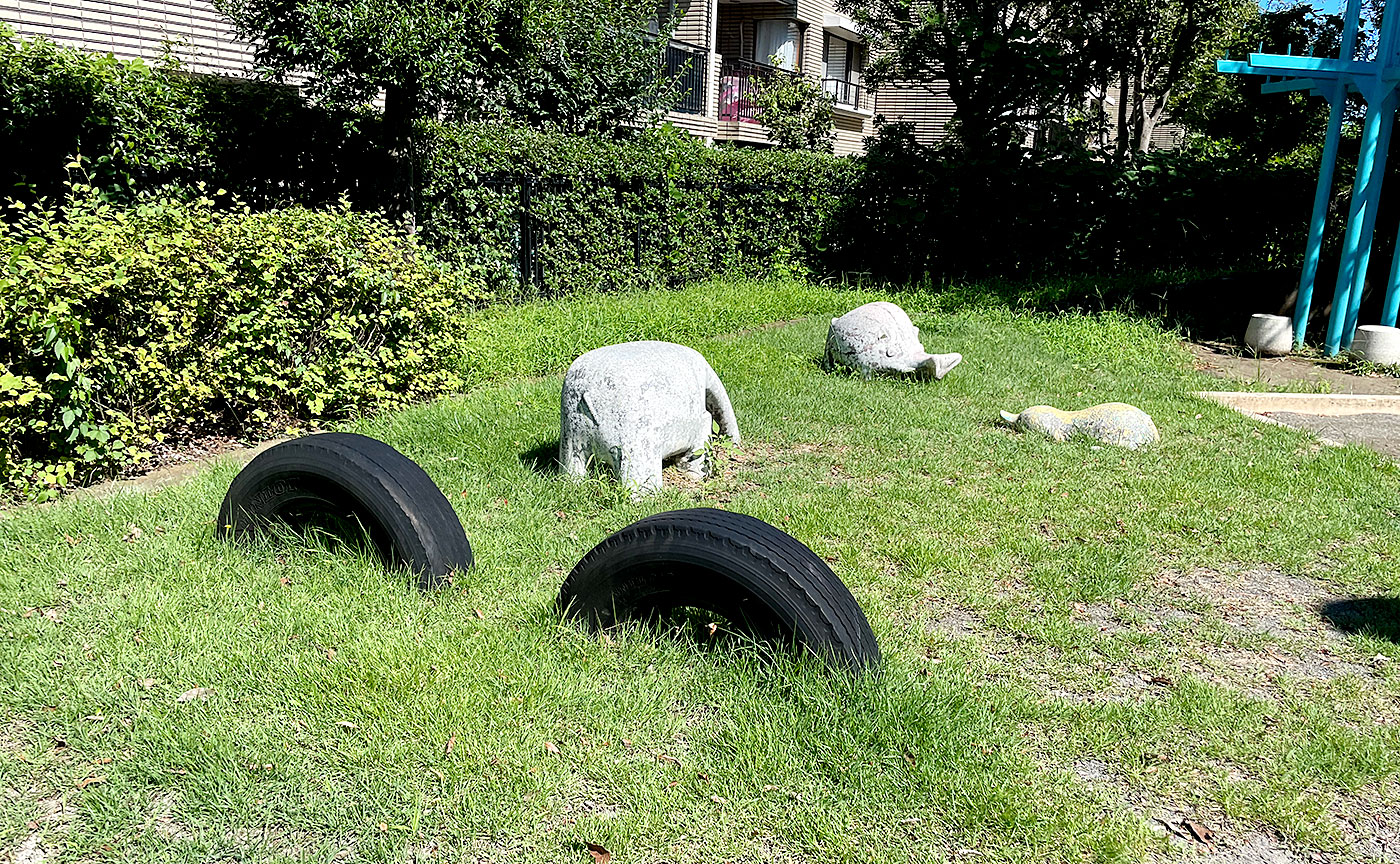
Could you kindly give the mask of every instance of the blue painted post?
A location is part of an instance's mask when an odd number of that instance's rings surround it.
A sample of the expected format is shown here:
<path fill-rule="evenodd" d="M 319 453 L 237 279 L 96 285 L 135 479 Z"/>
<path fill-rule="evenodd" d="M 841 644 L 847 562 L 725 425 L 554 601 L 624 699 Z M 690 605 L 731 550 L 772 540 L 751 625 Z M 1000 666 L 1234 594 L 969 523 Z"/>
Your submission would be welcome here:
<path fill-rule="evenodd" d="M 1398 236 L 1396 252 L 1392 256 L 1391 269 L 1380 322 L 1384 326 L 1396 326 L 1397 312 L 1400 307 L 1400 236 Z"/>
<path fill-rule="evenodd" d="M 1344 236 L 1342 254 L 1325 341 L 1325 354 L 1335 356 L 1340 350 L 1347 311 L 1350 307 L 1350 296 L 1357 273 L 1357 266 L 1363 239 L 1369 254 L 1370 232 L 1363 232 L 1369 219 L 1365 218 L 1366 205 L 1369 199 L 1370 185 L 1381 132 L 1383 111 L 1367 108 L 1346 231 Z M 1359 277 L 1364 281 L 1364 270 Z"/>
<path fill-rule="evenodd" d="M 1368 106 L 1368 117 L 1373 112 L 1379 112 L 1381 129 L 1367 194 L 1367 201 L 1363 229 L 1364 246 L 1361 251 L 1347 305 L 1341 347 L 1350 348 L 1353 341 L 1366 279 L 1373 234 L 1381 191 L 1385 176 L 1385 168 L 1398 96 L 1392 89 L 1382 101 L 1380 107 Z"/>
<path fill-rule="evenodd" d="M 1298 294 L 1295 304 L 1294 323 L 1295 345 L 1300 348 L 1304 344 L 1329 202 L 1343 117 L 1345 112 L 1345 87 L 1338 82 L 1330 82 L 1325 92 L 1330 106 L 1329 119 L 1320 166 Z"/>

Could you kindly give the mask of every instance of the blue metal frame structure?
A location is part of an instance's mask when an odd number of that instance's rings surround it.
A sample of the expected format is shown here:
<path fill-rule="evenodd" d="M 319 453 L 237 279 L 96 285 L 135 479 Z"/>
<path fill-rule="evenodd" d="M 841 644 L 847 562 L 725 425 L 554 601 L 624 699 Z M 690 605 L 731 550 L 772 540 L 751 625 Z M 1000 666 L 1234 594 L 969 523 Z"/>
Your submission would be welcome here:
<path fill-rule="evenodd" d="M 1251 53 L 1245 61 L 1223 59 L 1216 62 L 1218 72 L 1267 76 L 1260 92 L 1269 93 L 1305 91 L 1328 100 L 1330 112 L 1294 315 L 1295 344 L 1303 345 L 1311 304 L 1347 95 L 1359 92 L 1367 106 L 1360 150 L 1334 295 L 1325 338 L 1325 351 L 1330 357 L 1352 344 L 1367 270 L 1395 112 L 1400 103 L 1400 56 L 1400 15 L 1382 17 L 1376 60 L 1355 61 L 1361 0 L 1347 0 L 1339 58 L 1261 53 Z M 1381 323 L 1394 327 L 1400 306 L 1400 238 L 1390 269 Z"/>

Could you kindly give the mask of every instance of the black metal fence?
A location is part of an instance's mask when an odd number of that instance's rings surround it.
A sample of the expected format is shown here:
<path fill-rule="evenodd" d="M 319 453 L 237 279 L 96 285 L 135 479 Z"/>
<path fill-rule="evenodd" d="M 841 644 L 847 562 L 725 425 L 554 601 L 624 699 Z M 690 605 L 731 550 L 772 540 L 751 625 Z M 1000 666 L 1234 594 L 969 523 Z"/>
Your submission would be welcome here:
<path fill-rule="evenodd" d="M 822 82 L 823 91 L 831 95 L 836 106 L 858 110 L 872 110 L 868 91 L 859 83 L 833 78 L 825 78 Z"/>

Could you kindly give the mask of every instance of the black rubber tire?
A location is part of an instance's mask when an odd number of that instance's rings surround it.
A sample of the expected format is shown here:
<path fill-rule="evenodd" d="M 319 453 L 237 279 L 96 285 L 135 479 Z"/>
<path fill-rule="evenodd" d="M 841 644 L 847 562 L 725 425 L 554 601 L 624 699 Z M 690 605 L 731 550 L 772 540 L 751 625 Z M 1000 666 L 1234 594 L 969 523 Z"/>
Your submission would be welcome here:
<path fill-rule="evenodd" d="M 582 620 L 596 628 L 608 628 L 622 620 L 651 619 L 678 607 L 693 607 L 719 613 L 758 636 L 803 646 L 834 666 L 853 671 L 878 671 L 882 658 L 870 625 L 854 597 L 820 557 L 792 536 L 757 518 L 721 510 L 698 508 L 657 514 L 634 523 L 603 540 L 574 567 L 562 586 L 556 605 L 561 615 Z"/>
<path fill-rule="evenodd" d="M 354 433 L 324 433 L 277 444 L 255 457 L 234 479 L 221 506 L 216 524 L 219 536 L 232 541 L 261 533 L 271 522 L 284 522 L 296 529 L 328 519 L 351 527 L 357 521 L 387 564 L 418 573 L 420 588 L 432 588 L 453 571 L 467 570 L 474 562 L 471 548 L 460 521 L 447 499 L 420 466 L 384 442 Z"/>

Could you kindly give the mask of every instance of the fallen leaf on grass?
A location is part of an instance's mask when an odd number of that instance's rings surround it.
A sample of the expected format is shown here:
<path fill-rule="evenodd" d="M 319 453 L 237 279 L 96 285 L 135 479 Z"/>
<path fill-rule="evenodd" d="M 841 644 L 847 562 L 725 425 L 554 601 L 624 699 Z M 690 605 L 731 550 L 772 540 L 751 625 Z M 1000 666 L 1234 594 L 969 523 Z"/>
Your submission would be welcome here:
<path fill-rule="evenodd" d="M 122 537 L 123 542 L 132 543 L 143 537 L 143 532 L 139 527 L 134 524 L 127 525 L 127 533 Z"/>
<path fill-rule="evenodd" d="M 452 734 L 447 741 L 445 747 L 444 754 L 449 755 L 452 753 L 455 746 L 456 736 Z"/>
<path fill-rule="evenodd" d="M 479 619 L 484 619 L 485 616 L 482 610 L 476 608 L 474 611 L 475 616 Z"/>
<path fill-rule="evenodd" d="M 559 755 L 560 751 L 558 747 L 551 741 L 546 741 L 544 744 L 545 749 L 550 753 L 554 755 Z"/>
<path fill-rule="evenodd" d="M 1209 847 L 1213 845 L 1214 833 L 1210 828 L 1190 820 L 1182 820 L 1180 825 L 1185 828 L 1196 841 Z"/>
<path fill-rule="evenodd" d="M 585 846 L 592 856 L 596 864 L 610 864 L 613 855 L 606 849 L 600 845 L 586 842 Z"/>
<path fill-rule="evenodd" d="M 90 777 L 78 782 L 75 787 L 80 790 L 90 786 L 100 784 L 106 782 L 106 778 L 102 776 L 97 776 L 93 777 Z"/>
<path fill-rule="evenodd" d="M 336 722 L 336 725 L 349 730 L 357 729 L 357 725 L 350 721 L 342 720 Z"/>
<path fill-rule="evenodd" d="M 291 582 L 290 578 L 286 577 L 280 577 L 279 580 L 279 584 L 284 587 L 289 586 Z"/>
<path fill-rule="evenodd" d="M 668 762 L 680 766 L 681 762 L 678 758 L 663 753 L 659 753 L 655 755 L 658 762 Z"/>
<path fill-rule="evenodd" d="M 214 690 L 202 687 L 196 687 L 186 691 L 178 696 L 175 701 L 178 703 L 186 703 L 198 700 L 202 701 L 206 700 L 214 695 Z"/>

